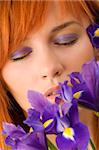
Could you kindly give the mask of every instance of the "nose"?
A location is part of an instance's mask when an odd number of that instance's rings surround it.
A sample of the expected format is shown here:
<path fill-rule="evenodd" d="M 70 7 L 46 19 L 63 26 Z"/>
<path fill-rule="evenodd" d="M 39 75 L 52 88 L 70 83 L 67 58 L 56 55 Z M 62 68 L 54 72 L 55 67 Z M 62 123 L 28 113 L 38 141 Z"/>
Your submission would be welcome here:
<path fill-rule="evenodd" d="M 41 75 L 41 78 L 44 79 L 48 78 L 51 79 L 55 78 L 61 75 L 62 74 L 62 70 L 61 66 L 60 66 L 56 64 L 55 63 L 56 67 L 55 68 L 54 63 L 52 67 L 51 65 L 49 66 L 47 67 L 49 68 L 45 67 L 47 68 L 43 68 L 43 71 Z"/>
<path fill-rule="evenodd" d="M 57 78 L 62 75 L 62 74 L 64 70 L 64 68 L 58 56 L 53 53 L 50 53 L 53 51 L 44 53 L 42 57 L 40 63 L 41 61 L 40 66 L 40 70 L 41 68 L 40 74 L 40 78 L 43 79 L 48 79 L 53 80 L 51 79 Z"/>

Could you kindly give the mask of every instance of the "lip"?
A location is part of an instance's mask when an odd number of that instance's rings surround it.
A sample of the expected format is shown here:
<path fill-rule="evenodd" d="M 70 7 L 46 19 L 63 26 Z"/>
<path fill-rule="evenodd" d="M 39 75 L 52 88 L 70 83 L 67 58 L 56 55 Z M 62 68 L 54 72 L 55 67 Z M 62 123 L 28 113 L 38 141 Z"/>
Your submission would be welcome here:
<path fill-rule="evenodd" d="M 47 98 L 49 95 L 53 95 L 51 93 L 56 92 L 59 89 L 59 86 L 56 86 L 48 89 L 44 94 Z M 56 93 L 55 93 L 56 94 Z M 54 94 L 53 94 L 54 95 Z"/>
<path fill-rule="evenodd" d="M 59 88 L 59 86 L 55 86 L 53 87 L 48 89 L 44 94 L 45 97 L 52 103 L 56 102 L 55 101 L 55 98 L 58 94 L 56 92 Z"/>

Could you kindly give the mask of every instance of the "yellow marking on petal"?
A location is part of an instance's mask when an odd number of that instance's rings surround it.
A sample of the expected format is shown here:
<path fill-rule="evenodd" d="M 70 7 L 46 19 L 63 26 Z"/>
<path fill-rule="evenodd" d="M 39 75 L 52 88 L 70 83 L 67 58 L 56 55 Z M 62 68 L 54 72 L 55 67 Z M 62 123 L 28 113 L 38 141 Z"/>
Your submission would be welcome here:
<path fill-rule="evenodd" d="M 33 132 L 33 128 L 31 127 L 29 131 L 30 133 Z"/>
<path fill-rule="evenodd" d="M 65 128 L 63 134 L 64 137 L 67 138 L 71 138 L 69 139 L 74 140 L 74 136 L 73 138 L 74 134 L 74 130 L 71 128 Z"/>
<path fill-rule="evenodd" d="M 96 37 L 99 37 L 99 28 L 97 28 L 97 29 L 94 33 L 95 38 Z"/>
<path fill-rule="evenodd" d="M 94 112 L 97 117 L 99 117 L 99 112 Z"/>
<path fill-rule="evenodd" d="M 79 99 L 81 95 L 82 91 L 78 91 L 80 92 L 77 92 L 74 94 L 73 95 L 74 98 Z"/>
<path fill-rule="evenodd" d="M 43 125 L 44 127 L 45 128 L 54 121 L 52 120 L 54 119 L 50 119 L 46 121 L 45 121 Z"/>

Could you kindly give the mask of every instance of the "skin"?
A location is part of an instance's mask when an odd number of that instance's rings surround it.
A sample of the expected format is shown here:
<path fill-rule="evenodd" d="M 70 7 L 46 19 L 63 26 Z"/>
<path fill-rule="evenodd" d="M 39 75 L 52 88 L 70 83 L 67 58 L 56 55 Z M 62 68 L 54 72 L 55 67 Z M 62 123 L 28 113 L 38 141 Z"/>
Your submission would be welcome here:
<path fill-rule="evenodd" d="M 53 13 L 49 8 L 48 16 L 45 23 L 35 34 L 33 33 L 29 34 L 26 41 L 25 40 L 21 46 L 20 46 L 18 50 L 23 47 L 27 46 L 32 48 L 32 53 L 31 53 L 23 59 L 15 61 L 11 60 L 9 57 L 2 71 L 2 75 L 11 92 L 17 101 L 25 111 L 26 109 L 30 107 L 30 105 L 27 99 L 27 91 L 30 89 L 38 91 L 44 94 L 48 89 L 57 85 L 58 85 L 58 82 L 62 82 L 63 81 L 67 78 L 66 75 L 73 71 L 80 71 L 82 64 L 91 59 L 94 57 L 93 47 L 92 46 L 85 30 L 90 23 L 87 17 L 85 16 L 84 15 L 83 20 L 79 20 L 76 18 L 71 14 L 67 12 L 67 14 L 65 18 L 60 18 L 59 15 L 59 7 L 55 6 L 54 5 Z M 71 34 L 76 34 L 78 38 L 73 44 L 61 45 L 55 44 L 54 40 L 58 37 L 65 35 L 67 36 Z M 56 28 L 56 27 L 68 22 L 73 22 L 65 27 L 60 29 L 60 30 L 55 31 L 51 31 Z"/>

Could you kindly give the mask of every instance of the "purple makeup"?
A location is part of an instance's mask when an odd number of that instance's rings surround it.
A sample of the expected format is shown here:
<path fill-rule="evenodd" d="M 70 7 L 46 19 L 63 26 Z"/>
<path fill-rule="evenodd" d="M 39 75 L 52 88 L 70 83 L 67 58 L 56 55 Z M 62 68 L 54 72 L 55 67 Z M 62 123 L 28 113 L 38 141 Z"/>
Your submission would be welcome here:
<path fill-rule="evenodd" d="M 60 36 L 54 39 L 54 43 L 57 44 L 63 44 L 67 43 L 68 45 L 68 43 L 77 39 L 78 39 L 78 34 L 74 34 L 76 33 L 72 34 L 69 34 Z"/>
<path fill-rule="evenodd" d="M 27 47 L 22 47 L 21 49 L 17 50 L 11 54 L 10 58 L 13 60 L 15 60 L 20 59 L 20 58 L 25 56 L 32 52 L 32 48 L 25 46 Z"/>

